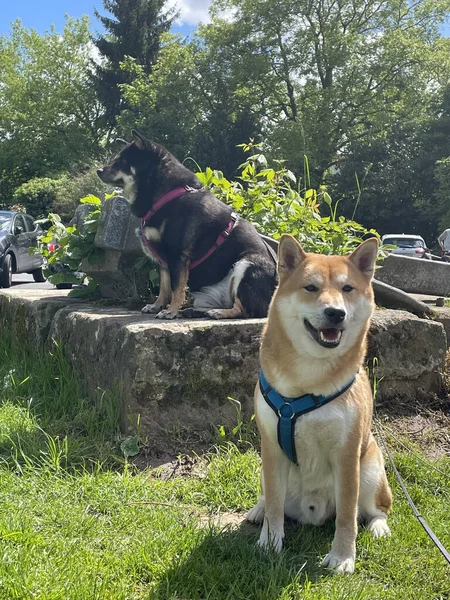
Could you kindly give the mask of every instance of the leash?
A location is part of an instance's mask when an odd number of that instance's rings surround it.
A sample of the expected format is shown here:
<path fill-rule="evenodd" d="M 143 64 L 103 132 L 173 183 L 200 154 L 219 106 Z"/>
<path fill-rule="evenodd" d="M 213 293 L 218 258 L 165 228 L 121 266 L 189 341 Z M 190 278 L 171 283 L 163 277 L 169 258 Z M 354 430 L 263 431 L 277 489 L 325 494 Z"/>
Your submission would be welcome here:
<path fill-rule="evenodd" d="M 382 434 L 380 425 L 375 418 L 374 422 L 379 436 L 389 460 L 396 478 L 415 516 L 431 540 L 439 550 L 446 561 L 450 565 L 450 554 L 428 524 L 424 517 L 420 513 L 410 496 L 402 479 L 396 467 L 390 452 L 389 451 L 385 440 Z"/>
<path fill-rule="evenodd" d="M 187 193 L 195 193 L 203 190 L 187 186 L 175 188 L 164 194 L 154 203 L 152 207 L 141 220 L 141 231 L 142 241 L 161 265 L 167 268 L 168 264 L 166 260 L 162 258 L 150 243 L 145 234 L 145 228 L 146 224 L 154 214 L 166 204 L 172 200 L 177 198 Z M 202 263 L 224 243 L 234 228 L 239 218 L 237 214 L 232 212 L 230 216 L 230 220 L 227 226 L 218 236 L 214 244 L 205 254 L 195 261 L 190 264 L 189 270 L 192 270 Z"/>
<path fill-rule="evenodd" d="M 284 397 L 270 385 L 261 369 L 260 371 L 259 384 L 261 392 L 266 402 L 272 409 L 278 417 L 277 430 L 278 443 L 291 462 L 298 465 L 295 443 L 295 424 L 298 417 L 324 406 L 344 393 L 351 387 L 356 378 L 356 373 L 353 377 L 343 388 L 336 393 L 329 396 L 306 394 L 296 398 L 292 398 Z"/>

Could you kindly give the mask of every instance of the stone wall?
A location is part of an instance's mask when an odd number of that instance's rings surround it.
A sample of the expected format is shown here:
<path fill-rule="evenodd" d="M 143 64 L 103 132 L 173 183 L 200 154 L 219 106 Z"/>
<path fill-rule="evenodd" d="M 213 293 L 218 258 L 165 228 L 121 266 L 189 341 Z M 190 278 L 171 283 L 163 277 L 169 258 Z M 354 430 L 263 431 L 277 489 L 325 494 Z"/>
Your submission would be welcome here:
<path fill-rule="evenodd" d="M 0 325 L 36 347 L 49 346 L 54 339 L 62 343 L 88 389 L 116 389 L 121 395 L 125 428 L 136 423 L 139 414 L 141 431 L 155 441 L 183 429 L 202 431 L 211 430 L 211 426 L 236 423 L 236 411 L 228 396 L 242 403 L 244 415 L 252 414 L 252 396 L 259 369 L 258 358 L 259 339 L 265 320 L 242 320 L 217 322 L 208 320 L 193 320 L 159 321 L 152 316 L 121 309 L 100 309 L 87 303 L 75 302 L 58 290 L 0 290 Z M 380 310 L 374 314 L 369 339 L 369 364 L 375 356 L 378 362 L 375 371 L 382 399 L 395 402 L 398 397 L 420 397 L 441 392 L 447 340 L 443 325 L 402 311 Z"/>

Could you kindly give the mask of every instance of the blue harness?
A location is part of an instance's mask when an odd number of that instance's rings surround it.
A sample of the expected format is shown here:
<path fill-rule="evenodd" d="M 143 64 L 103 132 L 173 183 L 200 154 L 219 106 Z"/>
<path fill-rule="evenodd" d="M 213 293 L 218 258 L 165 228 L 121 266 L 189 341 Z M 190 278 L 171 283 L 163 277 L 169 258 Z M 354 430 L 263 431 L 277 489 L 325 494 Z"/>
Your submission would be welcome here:
<path fill-rule="evenodd" d="M 303 395 L 297 398 L 286 398 L 270 386 L 261 368 L 260 373 L 259 384 L 262 395 L 267 403 L 278 416 L 277 434 L 280 447 L 292 462 L 298 465 L 295 444 L 295 424 L 298 417 L 321 407 L 335 399 L 341 395 L 349 389 L 356 379 L 356 375 L 339 391 L 333 395 L 327 396 L 308 394 Z"/>

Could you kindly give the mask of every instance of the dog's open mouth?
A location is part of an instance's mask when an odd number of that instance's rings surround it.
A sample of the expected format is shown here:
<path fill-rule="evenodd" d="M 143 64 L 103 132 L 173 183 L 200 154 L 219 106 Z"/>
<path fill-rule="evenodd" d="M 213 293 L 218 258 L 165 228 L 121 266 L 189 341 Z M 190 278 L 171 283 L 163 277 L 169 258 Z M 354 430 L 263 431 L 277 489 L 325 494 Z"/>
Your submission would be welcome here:
<path fill-rule="evenodd" d="M 336 328 L 321 328 L 317 329 L 312 326 L 310 322 L 306 319 L 303 320 L 307 329 L 311 334 L 315 341 L 320 345 L 327 348 L 334 348 L 339 346 L 342 336 L 343 330 Z"/>

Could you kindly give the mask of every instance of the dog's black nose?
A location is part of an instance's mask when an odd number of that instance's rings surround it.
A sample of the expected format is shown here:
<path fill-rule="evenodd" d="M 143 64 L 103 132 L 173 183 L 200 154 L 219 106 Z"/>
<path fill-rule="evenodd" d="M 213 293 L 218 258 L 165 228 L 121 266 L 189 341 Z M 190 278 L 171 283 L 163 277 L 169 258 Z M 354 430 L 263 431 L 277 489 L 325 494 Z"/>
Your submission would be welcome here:
<path fill-rule="evenodd" d="M 344 320 L 346 316 L 346 312 L 344 310 L 337 308 L 330 307 L 326 308 L 324 312 L 329 321 L 333 322 L 334 323 L 340 323 Z"/>

